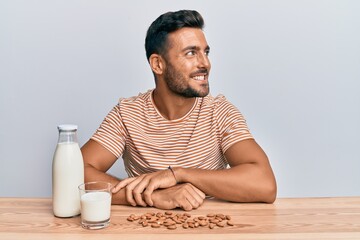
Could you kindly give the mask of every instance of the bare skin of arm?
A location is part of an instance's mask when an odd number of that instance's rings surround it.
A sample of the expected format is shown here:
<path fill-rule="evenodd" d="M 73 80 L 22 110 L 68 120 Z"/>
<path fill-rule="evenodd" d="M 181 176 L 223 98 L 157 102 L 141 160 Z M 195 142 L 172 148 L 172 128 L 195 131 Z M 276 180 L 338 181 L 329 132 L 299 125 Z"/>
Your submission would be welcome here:
<path fill-rule="evenodd" d="M 142 205 L 147 204 L 153 206 L 151 195 L 155 189 L 174 186 L 179 182 L 185 182 L 190 183 L 208 195 L 224 200 L 238 202 L 262 202 L 271 203 L 275 201 L 276 195 L 276 181 L 267 157 L 259 145 L 253 140 L 244 140 L 233 145 L 226 151 L 225 156 L 231 168 L 220 170 L 209 170 L 182 168 L 174 168 L 175 175 L 177 181 L 175 181 L 171 171 L 167 170 L 142 175 L 136 178 L 129 178 L 120 183 L 115 187 L 114 192 L 125 188 L 128 202 L 134 204 Z"/>
<path fill-rule="evenodd" d="M 231 168 L 222 170 L 212 171 L 197 169 L 175 169 L 176 177 L 182 182 L 190 182 L 207 194 L 225 200 L 237 202 L 262 202 L 271 203 L 275 201 L 276 195 L 276 181 L 267 157 L 266 155 L 257 143 L 253 140 L 244 140 L 233 145 L 226 151 L 225 156 Z"/>
<path fill-rule="evenodd" d="M 106 173 L 107 170 L 115 163 L 117 159 L 115 155 L 114 155 L 94 140 L 89 140 L 81 149 L 84 161 L 84 168 L 85 182 L 98 181 L 103 181 L 111 183 L 113 187 L 121 181 L 121 180 Z M 123 189 L 112 195 L 112 204 L 119 204 L 128 205 L 125 195 L 125 190 Z"/>
<path fill-rule="evenodd" d="M 105 181 L 110 183 L 115 187 L 121 180 L 106 173 L 107 170 L 114 164 L 117 159 L 114 155 L 94 140 L 89 140 L 81 149 L 84 161 L 85 182 L 98 181 Z M 203 202 L 205 198 L 205 194 L 191 184 L 180 184 L 166 189 L 161 189 L 154 191 L 152 195 L 153 201 L 153 206 L 162 209 L 173 209 L 178 207 L 187 210 L 197 209 Z M 126 193 L 126 189 L 121 189 L 121 190 L 114 192 L 112 196 L 112 204 L 131 205 L 127 200 Z"/>
<path fill-rule="evenodd" d="M 195 209 L 202 205 L 205 198 L 205 194 L 197 188 L 190 184 L 186 183 L 184 184 L 178 184 L 172 187 L 164 189 L 155 190 L 152 195 L 153 206 L 157 208 L 162 209 L 168 210 L 169 209 L 180 208 L 187 211 Z"/>

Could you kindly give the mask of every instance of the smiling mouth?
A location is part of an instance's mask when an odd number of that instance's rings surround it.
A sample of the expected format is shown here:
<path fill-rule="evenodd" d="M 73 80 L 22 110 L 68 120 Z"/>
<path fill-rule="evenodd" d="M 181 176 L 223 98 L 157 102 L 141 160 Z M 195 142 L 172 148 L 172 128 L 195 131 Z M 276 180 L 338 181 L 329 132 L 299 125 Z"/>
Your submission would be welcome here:
<path fill-rule="evenodd" d="M 191 78 L 195 80 L 198 81 L 202 81 L 206 80 L 206 75 L 198 75 Z"/>

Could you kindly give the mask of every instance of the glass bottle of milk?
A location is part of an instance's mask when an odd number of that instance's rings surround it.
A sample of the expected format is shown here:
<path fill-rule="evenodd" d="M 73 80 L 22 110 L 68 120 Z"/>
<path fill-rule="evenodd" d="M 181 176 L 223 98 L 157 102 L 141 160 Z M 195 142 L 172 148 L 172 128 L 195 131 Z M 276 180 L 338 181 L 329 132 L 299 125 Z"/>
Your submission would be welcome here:
<path fill-rule="evenodd" d="M 77 139 L 77 125 L 58 125 L 59 135 L 57 146 L 53 157 L 52 174 L 52 188 L 53 210 L 54 215 L 58 217 L 72 217 L 80 214 L 80 198 L 78 190 L 78 186 L 84 183 L 84 168 L 83 159 Z"/>

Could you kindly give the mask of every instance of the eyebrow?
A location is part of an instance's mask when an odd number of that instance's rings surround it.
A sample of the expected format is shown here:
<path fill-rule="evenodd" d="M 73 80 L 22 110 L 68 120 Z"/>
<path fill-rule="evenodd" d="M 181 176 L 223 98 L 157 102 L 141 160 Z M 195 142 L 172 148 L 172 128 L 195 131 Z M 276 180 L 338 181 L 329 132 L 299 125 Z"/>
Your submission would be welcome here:
<path fill-rule="evenodd" d="M 200 50 L 200 47 L 198 46 L 187 46 L 189 47 L 185 47 L 182 51 L 184 52 L 190 50 Z M 207 45 L 205 49 L 205 51 L 209 51 L 210 50 L 210 46 Z"/>

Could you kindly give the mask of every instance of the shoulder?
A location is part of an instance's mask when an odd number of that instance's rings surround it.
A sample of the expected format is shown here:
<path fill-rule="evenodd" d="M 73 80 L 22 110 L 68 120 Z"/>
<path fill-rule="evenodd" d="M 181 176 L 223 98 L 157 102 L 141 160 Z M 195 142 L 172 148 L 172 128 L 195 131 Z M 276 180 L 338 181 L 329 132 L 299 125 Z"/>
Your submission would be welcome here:
<path fill-rule="evenodd" d="M 225 96 L 222 94 L 218 94 L 217 96 L 213 96 L 210 94 L 208 94 L 208 95 L 204 97 L 204 103 L 212 104 L 216 103 L 215 104 L 220 102 L 227 101 Z"/>
<path fill-rule="evenodd" d="M 216 95 L 218 96 L 212 96 L 210 94 L 203 98 L 203 106 L 206 107 L 210 108 L 214 110 L 218 110 L 231 107 L 232 108 L 236 107 L 235 106 L 227 100 L 225 96 L 222 94 Z"/>
<path fill-rule="evenodd" d="M 149 90 L 143 93 L 139 93 L 137 96 L 134 96 L 126 98 L 120 98 L 118 104 L 119 108 L 125 108 L 140 107 L 146 105 L 150 100 L 151 102 L 151 95 L 153 90 Z"/>

